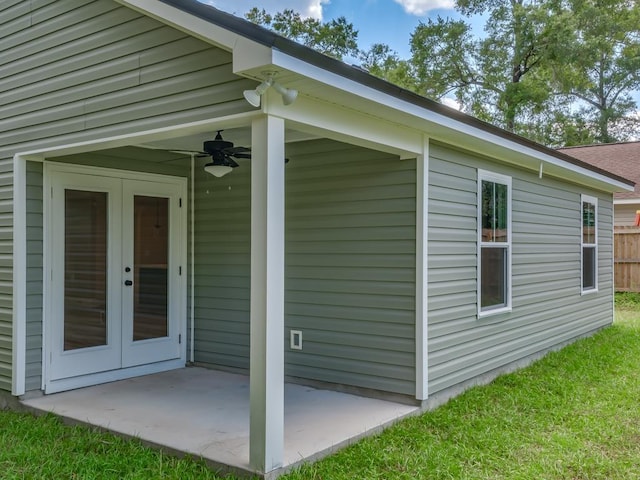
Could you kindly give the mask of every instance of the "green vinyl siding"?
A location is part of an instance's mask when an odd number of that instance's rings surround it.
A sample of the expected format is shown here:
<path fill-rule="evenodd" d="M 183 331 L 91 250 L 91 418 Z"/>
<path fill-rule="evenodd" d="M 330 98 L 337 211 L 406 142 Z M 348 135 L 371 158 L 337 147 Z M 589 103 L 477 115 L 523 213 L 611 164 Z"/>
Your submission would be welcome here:
<path fill-rule="evenodd" d="M 386 154 L 333 142 L 317 141 L 291 145 L 287 153 L 292 159 L 287 169 L 286 214 L 286 319 L 285 343 L 286 374 L 290 376 L 412 395 L 415 391 L 415 217 L 416 164 L 414 160 L 400 160 Z M 302 331 L 303 351 L 290 350 L 288 334 L 290 329 Z"/>
<path fill-rule="evenodd" d="M 249 363 L 249 313 L 250 291 L 250 201 L 251 197 L 250 178 L 250 160 L 239 160 L 240 166 L 231 173 L 221 178 L 214 177 L 200 168 L 196 169 L 195 182 L 195 243 L 194 253 L 195 299 L 194 303 L 195 319 L 195 362 L 222 368 L 247 370 Z"/>
<path fill-rule="evenodd" d="M 287 144 L 286 187 L 285 373 L 291 377 L 408 394 L 415 393 L 415 161 L 398 159 L 382 153 L 327 140 Z M 220 367 L 247 370 L 249 361 L 250 206 L 250 175 L 248 162 L 220 180 L 199 172 L 196 178 L 196 283 L 196 362 Z M 289 349 L 289 329 L 302 330 L 303 351 Z"/>
<path fill-rule="evenodd" d="M 9 390 L 11 386 L 12 364 L 12 260 L 13 191 L 12 158 L 15 153 L 143 131 L 249 111 L 251 107 L 242 97 L 242 90 L 255 86 L 255 82 L 237 77 L 232 73 L 231 54 L 109 0 L 41 0 L 29 2 L 3 2 L 0 6 L 0 199 L 0 278 L 7 288 L 0 288 L 0 389 Z M 39 387 L 39 338 L 41 329 L 35 320 L 39 293 L 28 283 L 27 365 L 27 388 Z M 112 155 L 108 153 L 94 160 L 81 159 L 80 163 L 97 164 L 114 168 L 132 168 Z M 148 165 L 149 171 L 156 171 L 156 167 Z"/>
<path fill-rule="evenodd" d="M 25 13 L 32 25 L 2 39 L 0 46 L 2 73 L 0 84 L 0 150 L 13 146 L 12 151 L 51 145 L 50 137 L 56 136 L 55 143 L 68 143 L 205 119 L 249 110 L 241 91 L 254 83 L 233 76 L 229 54 L 111 1 L 87 2 L 62 0 L 44 5 L 37 1 L 32 12 Z"/>
<path fill-rule="evenodd" d="M 500 368 L 527 356 L 536 354 L 612 323 L 612 199 L 610 194 L 605 194 L 561 182 L 555 179 L 518 169 L 498 165 L 483 159 L 436 144 L 431 147 L 429 201 L 429 387 L 432 394 Z M 477 225 L 477 168 L 511 176 L 513 184 L 512 295 L 512 312 L 477 319 Z M 580 253 L 581 225 L 581 193 L 598 197 L 599 247 L 598 293 L 581 296 Z"/>
<path fill-rule="evenodd" d="M 11 391 L 12 367 L 12 310 L 13 254 L 12 240 L 13 222 L 12 216 L 13 208 L 13 195 L 12 174 L 13 168 L 12 159 L 0 153 L 0 286 L 0 335 L 0 390 Z"/>

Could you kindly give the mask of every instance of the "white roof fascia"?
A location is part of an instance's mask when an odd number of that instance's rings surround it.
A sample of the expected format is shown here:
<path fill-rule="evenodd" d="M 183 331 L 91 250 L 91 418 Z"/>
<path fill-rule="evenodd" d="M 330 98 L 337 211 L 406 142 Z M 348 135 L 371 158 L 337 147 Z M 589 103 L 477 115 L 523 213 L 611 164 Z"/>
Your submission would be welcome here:
<path fill-rule="evenodd" d="M 541 161 L 579 175 L 588 177 L 600 183 L 604 183 L 618 190 L 632 191 L 634 187 L 583 167 L 573 164 L 479 128 L 454 119 L 401 99 L 324 69 L 310 64 L 300 59 L 274 49 L 271 55 L 271 67 L 297 73 L 314 80 L 350 93 L 365 100 L 379 103 L 416 118 L 469 136 L 484 143 L 488 143 L 536 160 Z M 435 132 L 429 129 L 426 133 L 433 137 Z M 464 146 L 464 142 L 460 142 L 460 146 Z M 416 124 L 411 127 L 416 128 Z"/>

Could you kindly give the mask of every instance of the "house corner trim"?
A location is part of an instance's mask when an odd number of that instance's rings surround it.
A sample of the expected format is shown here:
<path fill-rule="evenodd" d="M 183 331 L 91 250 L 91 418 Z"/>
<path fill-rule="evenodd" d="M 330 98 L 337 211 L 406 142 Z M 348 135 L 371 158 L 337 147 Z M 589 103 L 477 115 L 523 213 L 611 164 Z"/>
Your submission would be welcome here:
<path fill-rule="evenodd" d="M 428 397 L 428 196 L 429 174 L 429 155 L 430 139 L 425 136 L 423 140 L 423 154 L 417 157 L 416 168 L 416 303 L 416 326 L 415 330 L 416 344 L 416 399 L 425 401 Z"/>
<path fill-rule="evenodd" d="M 26 294 L 27 258 L 26 197 L 26 159 L 17 154 L 13 157 L 14 180 L 13 216 L 14 220 L 13 233 L 13 314 L 12 337 L 12 395 L 17 396 L 24 395 L 26 388 Z"/>

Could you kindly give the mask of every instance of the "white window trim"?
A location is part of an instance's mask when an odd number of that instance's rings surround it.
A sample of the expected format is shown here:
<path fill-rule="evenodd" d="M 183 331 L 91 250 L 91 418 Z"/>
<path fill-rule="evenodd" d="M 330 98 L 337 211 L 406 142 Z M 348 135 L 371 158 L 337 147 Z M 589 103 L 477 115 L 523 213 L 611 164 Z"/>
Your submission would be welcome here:
<path fill-rule="evenodd" d="M 478 318 L 482 318 L 499 314 L 507 313 L 512 311 L 512 238 L 513 234 L 512 227 L 512 177 L 484 170 L 478 169 L 477 176 L 477 311 Z M 481 251 L 483 246 L 495 246 L 496 242 L 482 242 L 482 181 L 490 181 L 496 183 L 507 185 L 507 221 L 508 241 L 505 243 L 500 243 L 497 245 L 504 245 L 507 250 L 507 291 L 506 306 L 483 310 L 481 307 L 481 280 L 482 276 L 481 265 Z"/>
<path fill-rule="evenodd" d="M 598 198 L 596 197 L 582 194 L 580 202 L 580 283 L 581 295 L 585 295 L 597 293 L 599 284 L 598 279 L 599 270 L 598 265 L 599 243 L 599 237 L 598 230 L 599 226 L 598 217 Z M 586 202 L 591 203 L 595 205 L 595 243 L 585 244 L 583 230 L 584 226 L 583 213 L 583 204 Z M 584 246 L 595 246 L 595 258 L 594 287 L 585 289 L 583 285 L 584 273 Z"/>

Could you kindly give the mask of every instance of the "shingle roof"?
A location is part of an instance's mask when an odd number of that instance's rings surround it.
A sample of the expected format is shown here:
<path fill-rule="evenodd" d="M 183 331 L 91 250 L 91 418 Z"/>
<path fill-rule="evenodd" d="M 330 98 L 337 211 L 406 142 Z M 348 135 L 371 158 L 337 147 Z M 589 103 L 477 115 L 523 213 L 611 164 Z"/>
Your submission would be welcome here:
<path fill-rule="evenodd" d="M 592 165 L 633 181 L 636 183 L 634 192 L 630 192 L 616 193 L 614 198 L 619 199 L 640 198 L 640 141 L 607 144 L 602 144 L 572 147 L 557 149 L 560 151 Z"/>

